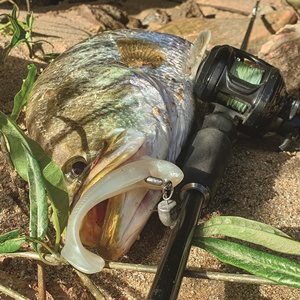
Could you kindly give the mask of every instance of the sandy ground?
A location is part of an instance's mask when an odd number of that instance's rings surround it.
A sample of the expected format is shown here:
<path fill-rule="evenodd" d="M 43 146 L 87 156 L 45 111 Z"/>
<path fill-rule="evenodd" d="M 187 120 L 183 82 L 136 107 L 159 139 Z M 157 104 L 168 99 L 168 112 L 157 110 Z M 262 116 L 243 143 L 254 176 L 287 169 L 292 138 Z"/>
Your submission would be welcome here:
<path fill-rule="evenodd" d="M 300 241 L 300 172 L 300 153 L 296 151 L 297 144 L 290 152 L 276 152 L 280 138 L 275 136 L 260 140 L 255 140 L 242 136 L 234 148 L 233 158 L 221 183 L 217 197 L 203 213 L 204 217 L 216 213 L 240 216 L 268 223 L 281 229 Z M 36 10 L 36 35 L 51 42 L 55 52 L 61 52 L 75 43 L 95 33 L 96 24 L 82 13 L 83 9 L 68 9 L 63 6 Z M 300 299 L 300 290 L 286 287 L 229 283 L 184 278 L 178 299 L 234 299 L 250 299 L 295 300 Z M 0 233 L 18 227 L 27 232 L 28 216 L 27 187 L 10 168 L 5 159 L 4 154 L 0 151 Z M 107 299 L 145 299 L 154 276 L 146 273 L 127 271 L 106 270 L 92 277 Z M 153 215 L 144 230 L 140 238 L 122 261 L 154 265 L 158 264 L 163 252 L 169 232 L 159 222 L 157 216 Z M 20 87 L 22 80 L 26 75 L 26 66 L 30 61 L 25 47 L 20 47 L 12 52 L 5 64 L 0 66 L 0 109 L 7 113 L 11 110 L 13 97 Z M 15 288 L 31 299 L 36 299 L 36 263 L 19 259 L 6 259 L 0 265 L 0 281 Z M 82 288 L 76 275 L 67 267 L 56 268 L 46 267 L 47 299 L 92 299 L 88 292 Z M 189 259 L 188 266 L 209 270 L 236 271 L 235 269 L 222 264 L 203 251 L 193 247 Z M 151 1 L 132 1 L 125 2 L 125 9 L 131 16 L 140 17 L 154 7 L 173 7 L 177 4 L 173 2 Z M 250 12 L 254 1 L 239 1 L 239 9 Z M 219 34 L 213 42 L 217 44 L 222 39 L 226 40 L 227 32 L 221 33 L 219 24 L 217 28 Z M 236 21 L 225 12 L 221 17 L 229 24 Z M 46 64 L 35 58 L 34 62 L 42 69 Z M 281 6 L 281 2 L 273 0 L 264 3 Z M 236 1 L 228 1 L 222 5 L 236 6 Z M 237 44 L 241 41 L 242 35 L 233 35 Z M 218 1 L 202 1 L 202 3 L 220 4 Z M 239 22 L 245 22 L 248 18 L 239 16 Z M 11 299 L 1 294 L 0 299 Z M 0 38 L 1 46 L 6 39 Z"/>

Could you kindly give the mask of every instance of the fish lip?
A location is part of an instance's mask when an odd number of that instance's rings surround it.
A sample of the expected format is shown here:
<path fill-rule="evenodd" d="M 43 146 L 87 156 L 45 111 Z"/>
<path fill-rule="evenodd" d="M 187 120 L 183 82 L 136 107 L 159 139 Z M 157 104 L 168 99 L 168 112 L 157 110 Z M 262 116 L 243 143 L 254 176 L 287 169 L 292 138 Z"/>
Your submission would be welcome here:
<path fill-rule="evenodd" d="M 94 161 L 90 163 L 89 170 L 86 175 L 83 182 L 73 198 L 72 209 L 75 207 L 85 193 L 95 185 L 102 181 L 105 177 L 118 168 L 131 162 L 143 156 L 144 152 L 143 145 L 145 141 L 145 135 L 134 130 L 128 130 L 124 138 L 125 146 L 122 145 L 109 155 L 101 158 L 96 157 Z M 94 243 L 92 235 L 99 229 L 99 219 L 96 219 L 97 215 L 97 211 L 92 212 L 92 209 L 88 212 L 89 216 L 84 218 L 81 229 L 82 234 L 81 236 L 84 244 L 93 247 L 97 246 L 99 244 L 94 238 Z M 103 218 L 105 218 L 105 214 L 110 211 L 104 205 L 105 212 Z M 102 236 L 102 232 L 101 235 L 98 239 L 98 242 Z M 110 198 L 104 201 L 110 201 Z M 94 227 L 95 231 L 91 230 Z M 94 226 L 92 224 L 94 219 Z"/>
<path fill-rule="evenodd" d="M 126 152 L 126 147 L 122 147 L 122 146 L 112 153 L 112 157 L 115 152 L 123 154 L 126 153 L 124 158 L 119 161 L 113 168 L 111 164 L 115 163 L 115 160 L 110 160 L 108 155 L 108 163 L 104 168 L 99 170 L 99 172 L 95 172 L 95 176 L 90 176 L 93 171 L 97 169 L 98 165 L 107 157 L 104 152 L 103 158 L 99 155 L 103 154 L 102 149 L 98 154 L 92 162 L 90 162 L 78 180 L 78 188 L 71 200 L 71 211 L 83 195 L 92 185 L 91 183 L 93 180 L 95 185 L 96 183 L 95 178 L 103 171 L 107 174 L 114 170 L 123 164 L 129 162 L 139 151 L 142 157 L 145 153 L 140 151 L 145 141 L 145 135 L 133 129 L 128 130 L 123 130 L 125 136 L 123 136 L 124 142 L 129 141 L 128 146 L 131 151 Z M 122 134 L 122 130 L 117 130 L 118 134 Z M 109 172 L 105 172 L 107 167 L 109 168 Z M 130 142 L 131 138 L 134 142 Z M 118 157 L 115 159 L 118 160 Z"/>
<path fill-rule="evenodd" d="M 153 186 L 148 184 L 144 179 L 150 176 L 159 177 L 164 180 L 171 181 L 175 187 L 183 178 L 183 172 L 171 162 L 148 157 L 143 157 L 127 164 L 118 169 L 116 169 L 106 176 L 97 185 L 93 185 L 81 198 L 81 202 L 77 204 L 71 213 L 68 222 L 68 226 L 66 234 L 65 244 L 60 254 L 72 265 L 79 270 L 89 274 L 96 273 L 102 270 L 105 264 L 103 258 L 84 247 L 79 236 L 79 230 L 85 215 L 92 207 L 106 199 L 111 198 L 122 193 L 140 188 L 153 189 Z M 116 187 L 110 184 L 112 181 L 117 183 Z M 100 196 L 97 196 L 99 191 L 101 192 Z"/>

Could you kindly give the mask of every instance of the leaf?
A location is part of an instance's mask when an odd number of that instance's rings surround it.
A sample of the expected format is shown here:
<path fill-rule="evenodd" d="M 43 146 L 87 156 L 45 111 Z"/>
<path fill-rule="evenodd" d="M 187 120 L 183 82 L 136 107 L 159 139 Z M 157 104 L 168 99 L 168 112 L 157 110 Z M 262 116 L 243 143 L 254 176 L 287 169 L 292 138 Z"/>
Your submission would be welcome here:
<path fill-rule="evenodd" d="M 19 234 L 19 230 L 17 229 L 18 230 L 14 230 L 1 235 L 0 236 L 0 253 L 10 253 L 18 251 L 22 245 L 25 241 L 25 237 L 20 237 Z"/>
<path fill-rule="evenodd" d="M 64 180 L 64 175 L 60 168 L 52 161 L 43 169 L 43 173 L 50 202 L 52 206 L 53 212 L 52 220 L 56 231 L 56 244 L 58 244 L 60 240 L 60 237 L 67 224 L 69 215 L 69 199 L 67 189 Z"/>
<path fill-rule="evenodd" d="M 230 237 L 257 244 L 278 252 L 294 255 L 300 255 L 300 243 L 291 239 L 290 237 L 283 232 L 269 225 L 239 217 L 218 216 L 212 219 L 199 226 L 196 228 L 194 237 L 207 237 L 215 235 L 224 235 Z"/>
<path fill-rule="evenodd" d="M 60 168 L 52 161 L 38 144 L 25 135 L 11 119 L 1 112 L 0 113 L 0 130 L 5 136 L 8 142 L 8 147 L 11 160 L 18 173 L 24 180 L 28 181 L 28 169 L 27 152 L 36 160 L 40 168 L 47 193 L 53 209 L 53 222 L 56 232 L 56 242 L 59 242 L 61 234 L 66 226 L 69 212 L 69 200 L 66 186 L 64 180 L 64 176 Z"/>
<path fill-rule="evenodd" d="M 45 186 L 42 173 L 41 172 L 39 164 L 23 146 L 25 155 L 27 159 L 28 165 L 28 177 L 29 187 L 30 209 L 30 237 L 43 241 L 46 235 L 48 228 L 48 208 L 45 189 Z M 37 251 L 37 246 L 35 242 L 33 245 Z"/>
<path fill-rule="evenodd" d="M 269 279 L 279 284 L 282 284 L 298 288 L 300 288 L 300 264 L 288 259 L 259 251 L 246 246 L 231 242 L 215 238 L 199 238 L 199 237 L 194 240 L 193 244 L 201 248 L 202 248 L 217 257 L 220 261 L 245 270 L 257 276 Z"/>
<path fill-rule="evenodd" d="M 11 49 L 17 46 L 18 46 L 18 44 L 24 40 L 26 35 L 26 31 L 20 25 L 17 19 L 17 8 L 14 4 L 12 11 L 12 14 L 10 18 L 10 21 L 14 31 L 13 36 L 12 38 L 9 46 Z"/>
<path fill-rule="evenodd" d="M 14 104 L 12 112 L 10 117 L 15 121 L 18 119 L 20 113 L 23 108 L 27 103 L 34 83 L 37 72 L 36 66 L 34 64 L 30 64 L 27 66 L 28 70 L 28 74 L 26 79 L 24 80 L 20 91 L 15 95 L 14 100 Z"/>
<path fill-rule="evenodd" d="M 20 233 L 19 229 L 14 229 L 16 230 L 13 230 L 4 234 L 0 235 L 0 243 L 2 243 L 8 240 L 13 239 L 19 237 L 19 231 Z"/>
<path fill-rule="evenodd" d="M 1 60 L 4 61 L 8 55 L 11 50 L 15 47 L 17 47 L 20 43 L 25 42 L 27 46 L 29 49 L 30 55 L 32 55 L 32 32 L 33 20 L 34 20 L 32 12 L 31 12 L 27 14 L 25 22 L 18 20 L 17 11 L 18 13 L 18 7 L 14 4 L 13 7 L 11 14 L 6 16 L 9 18 L 9 22 L 3 26 L 0 30 L 6 30 L 11 28 L 12 36 L 10 43 L 7 47 L 4 48 L 2 53 Z"/>
<path fill-rule="evenodd" d="M 66 227 L 69 215 L 69 199 L 67 190 L 64 179 L 64 175 L 59 166 L 47 156 L 39 144 L 32 140 L 27 137 L 28 144 L 29 144 L 34 156 L 38 161 L 42 171 L 46 189 L 48 197 L 50 201 L 53 211 L 52 219 L 56 232 L 56 243 L 59 243 L 61 235 L 65 227 Z"/>

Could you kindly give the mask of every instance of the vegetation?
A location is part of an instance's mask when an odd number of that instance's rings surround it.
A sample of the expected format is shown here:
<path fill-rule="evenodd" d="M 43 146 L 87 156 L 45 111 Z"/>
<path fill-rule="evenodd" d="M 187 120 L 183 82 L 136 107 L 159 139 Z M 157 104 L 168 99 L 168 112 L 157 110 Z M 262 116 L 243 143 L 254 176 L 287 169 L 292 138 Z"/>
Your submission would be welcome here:
<path fill-rule="evenodd" d="M 25 43 L 29 51 L 29 56 L 32 57 L 33 55 L 33 51 L 32 46 L 33 48 L 32 33 L 33 23 L 34 21 L 33 14 L 30 10 L 30 6 L 28 4 L 28 11 L 26 17 L 24 21 L 19 20 L 19 10 L 17 6 L 13 3 L 13 8 L 10 16 L 7 14 L 1 15 L 7 17 L 7 22 L 3 24 L 0 24 L 0 32 L 3 34 L 12 36 L 9 44 L 5 47 L 1 56 L 1 61 L 4 61 L 12 49 L 16 47 L 22 43 Z"/>

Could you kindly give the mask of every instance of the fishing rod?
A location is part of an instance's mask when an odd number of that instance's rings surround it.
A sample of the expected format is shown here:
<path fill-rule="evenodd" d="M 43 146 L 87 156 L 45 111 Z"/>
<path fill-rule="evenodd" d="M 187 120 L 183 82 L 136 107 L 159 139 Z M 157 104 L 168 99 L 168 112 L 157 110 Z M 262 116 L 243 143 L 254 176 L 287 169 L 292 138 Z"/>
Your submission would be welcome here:
<path fill-rule="evenodd" d="M 194 85 L 195 98 L 212 106 L 212 112 L 206 115 L 200 125 L 196 129 L 194 134 L 184 152 L 184 159 L 181 166 L 185 176 L 184 181 L 177 190 L 177 201 L 180 207 L 179 213 L 175 221 L 174 200 L 160 203 L 157 210 L 161 219 L 173 220 L 171 233 L 166 248 L 165 253 L 159 265 L 147 299 L 156 300 L 177 299 L 191 246 L 194 231 L 204 206 L 213 198 L 232 154 L 232 148 L 237 136 L 237 132 L 242 132 L 251 136 L 262 136 L 270 132 L 274 132 L 285 138 L 278 148 L 283 151 L 295 140 L 299 138 L 300 132 L 300 100 L 294 99 L 287 93 L 283 79 L 278 69 L 242 49 L 238 49 L 227 45 L 214 47 L 198 69 Z M 245 49 L 253 25 L 253 15 L 241 47 Z M 255 6 L 255 15 L 258 8 L 259 0 Z"/>
<path fill-rule="evenodd" d="M 255 5 L 252 10 L 250 22 L 249 21 L 248 27 L 246 32 L 240 49 L 242 50 L 246 50 L 249 42 L 250 35 L 252 31 L 255 19 L 256 19 L 257 14 L 260 2 L 260 0 L 257 0 Z"/>

